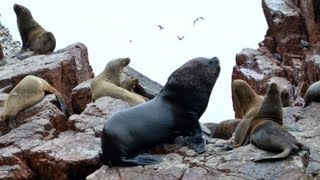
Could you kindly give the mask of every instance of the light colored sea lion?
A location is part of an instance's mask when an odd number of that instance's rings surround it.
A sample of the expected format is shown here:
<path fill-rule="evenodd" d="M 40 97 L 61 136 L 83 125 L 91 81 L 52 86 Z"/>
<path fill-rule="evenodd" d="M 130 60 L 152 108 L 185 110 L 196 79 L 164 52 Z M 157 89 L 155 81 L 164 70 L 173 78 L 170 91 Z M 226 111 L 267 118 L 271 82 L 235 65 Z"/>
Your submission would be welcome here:
<path fill-rule="evenodd" d="M 233 81 L 232 86 L 233 91 L 239 103 L 240 108 L 243 118 L 249 119 L 255 116 L 258 112 L 260 108 L 261 104 L 263 100 L 263 97 L 259 95 L 252 89 L 248 83 L 243 80 L 239 79 L 237 79 Z"/>
<path fill-rule="evenodd" d="M 46 92 L 55 94 L 60 104 L 61 111 L 65 113 L 66 109 L 65 102 L 60 92 L 50 85 L 48 82 L 41 78 L 32 75 L 28 75 L 18 83 L 15 87 L 10 93 L 4 104 L 4 108 L 0 119 L 2 121 L 7 121 L 10 128 L 15 128 L 16 126 L 15 118 L 18 113 L 32 106 L 38 102 L 44 97 Z"/>
<path fill-rule="evenodd" d="M 210 137 L 213 138 L 226 139 L 230 139 L 232 136 L 235 130 L 239 123 L 240 123 L 241 119 L 228 119 L 230 120 L 225 120 L 219 123 L 204 123 L 204 125 L 208 127 L 211 132 Z"/>
<path fill-rule="evenodd" d="M 103 72 L 102 71 L 99 75 L 92 79 L 91 84 L 92 100 L 94 101 L 99 98 L 104 96 L 108 96 L 119 99 L 123 100 L 129 103 L 130 106 L 134 106 L 146 102 L 143 98 L 138 95 L 131 92 L 121 87 L 121 83 L 120 81 L 122 69 L 127 66 L 130 62 L 130 58 L 117 58 L 119 59 L 110 60 L 112 61 L 108 62 Z"/>
<path fill-rule="evenodd" d="M 37 54 L 46 54 L 50 53 L 54 51 L 56 45 L 56 41 L 54 35 L 50 32 L 47 31 L 36 22 L 33 18 L 31 13 L 29 9 L 21 5 L 15 4 L 14 5 L 14 10 L 16 14 L 17 18 L 17 24 L 22 41 L 22 48 L 20 53 L 27 51 L 29 49 L 33 51 Z"/>
<path fill-rule="evenodd" d="M 304 97 L 305 103 L 304 107 L 307 107 L 312 101 L 319 102 L 320 102 L 320 81 L 317 81 L 310 85 L 306 92 L 305 96 Z"/>
<path fill-rule="evenodd" d="M 278 123 L 283 121 L 283 114 L 282 103 L 278 86 L 274 83 L 269 85 L 266 96 L 265 96 L 260 109 L 258 113 L 252 120 L 248 119 L 242 120 L 249 122 L 249 127 L 246 136 L 251 140 L 249 142 L 262 149 L 274 152 L 279 152 L 279 154 L 271 156 L 261 157 L 251 159 L 254 161 L 272 160 L 285 159 L 291 154 L 300 150 L 304 150 L 309 151 L 309 148 L 296 140 L 297 139 L 293 136 L 282 127 L 282 123 Z M 239 135 L 236 133 L 235 137 Z"/>
<path fill-rule="evenodd" d="M 100 157 L 103 163 L 109 165 L 131 166 L 157 164 L 163 160 L 154 156 L 137 154 L 142 151 L 156 145 L 167 142 L 171 142 L 179 136 L 183 136 L 186 144 L 198 153 L 202 153 L 206 151 L 206 140 L 199 124 L 199 119 L 204 112 L 206 110 L 211 92 L 220 72 L 220 67 L 218 58 L 214 57 L 210 59 L 204 58 L 196 58 L 189 61 L 173 72 L 168 79 L 167 83 L 156 97 L 146 103 L 123 110 L 115 114 L 105 122 L 101 135 L 101 143 L 102 153 Z"/>

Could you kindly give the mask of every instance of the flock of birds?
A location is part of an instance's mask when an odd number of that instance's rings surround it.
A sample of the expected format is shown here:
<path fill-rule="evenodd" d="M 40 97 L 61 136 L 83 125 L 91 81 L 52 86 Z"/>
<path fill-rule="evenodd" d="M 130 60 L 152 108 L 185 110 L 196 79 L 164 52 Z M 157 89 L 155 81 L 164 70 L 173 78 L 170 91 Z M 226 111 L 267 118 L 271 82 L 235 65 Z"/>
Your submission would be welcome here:
<path fill-rule="evenodd" d="M 193 22 L 194 27 L 199 20 L 204 20 L 204 18 L 200 16 L 201 17 L 197 17 Z M 177 35 L 175 36 L 179 39 L 177 40 L 183 40 L 184 38 L 183 34 L 182 36 Z M 164 30 L 164 26 L 159 24 L 159 25 L 156 26 L 160 29 L 158 30 Z M 132 40 L 128 41 L 131 43 L 132 43 Z"/>

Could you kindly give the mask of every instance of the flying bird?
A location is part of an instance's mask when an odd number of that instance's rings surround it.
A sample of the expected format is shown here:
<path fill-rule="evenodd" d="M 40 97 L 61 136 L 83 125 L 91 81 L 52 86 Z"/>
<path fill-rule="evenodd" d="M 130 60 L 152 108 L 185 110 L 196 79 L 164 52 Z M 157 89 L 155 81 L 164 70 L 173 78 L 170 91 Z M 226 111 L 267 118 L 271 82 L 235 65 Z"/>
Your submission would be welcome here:
<path fill-rule="evenodd" d="M 165 28 L 161 25 L 157 25 L 158 28 L 159 26 L 159 30 L 161 30 Z"/>
<path fill-rule="evenodd" d="M 204 18 L 200 16 L 201 17 L 197 17 L 194 21 L 194 27 L 196 23 L 196 22 L 200 20 L 200 19 L 203 20 L 204 20 Z"/>
<path fill-rule="evenodd" d="M 180 40 L 184 39 L 184 36 L 181 37 L 177 35 L 177 38 Z"/>

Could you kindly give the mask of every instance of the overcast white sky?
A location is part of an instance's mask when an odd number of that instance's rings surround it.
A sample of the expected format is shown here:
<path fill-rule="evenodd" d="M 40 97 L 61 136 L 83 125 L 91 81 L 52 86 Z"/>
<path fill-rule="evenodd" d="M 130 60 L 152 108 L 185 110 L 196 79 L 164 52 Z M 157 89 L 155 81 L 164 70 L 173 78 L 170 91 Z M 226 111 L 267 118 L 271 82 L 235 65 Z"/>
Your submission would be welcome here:
<path fill-rule="evenodd" d="M 231 96 L 231 74 L 235 61 L 235 55 L 244 48 L 257 48 L 259 43 L 264 37 L 267 28 L 266 21 L 263 14 L 260 0 L 188 0 L 163 0 L 159 1 L 147 0 L 119 0 L 115 1 L 107 0 L 97 0 L 93 1 L 85 0 L 52 1 L 46 0 L 15 0 L 17 1 L 0 0 L 0 20 L 11 32 L 15 40 L 21 41 L 16 24 L 16 18 L 13 8 L 14 2 L 23 5 L 30 9 L 35 20 L 46 29 L 54 33 L 57 41 L 57 50 L 77 42 L 82 42 L 88 47 L 90 63 L 96 75 L 101 72 L 109 60 L 120 57 L 130 57 L 132 67 L 152 79 L 164 85 L 169 75 L 177 68 L 190 59 L 198 56 L 209 57 L 217 56 L 220 60 L 221 68 L 220 76 L 211 95 L 209 106 L 201 119 L 202 122 L 217 122 L 234 117 Z M 203 21 L 198 21 L 194 27 L 193 20 L 200 16 L 204 17 Z M 157 24 L 164 26 L 163 30 L 158 30 Z M 184 36 L 183 40 L 179 41 L 176 35 Z"/>

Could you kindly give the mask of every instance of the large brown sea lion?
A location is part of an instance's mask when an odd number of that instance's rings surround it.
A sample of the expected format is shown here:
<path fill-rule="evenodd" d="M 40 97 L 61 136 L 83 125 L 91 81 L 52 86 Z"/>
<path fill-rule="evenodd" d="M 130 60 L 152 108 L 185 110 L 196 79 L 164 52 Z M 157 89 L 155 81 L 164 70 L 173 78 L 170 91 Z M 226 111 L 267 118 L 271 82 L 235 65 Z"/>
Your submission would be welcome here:
<path fill-rule="evenodd" d="M 211 138 L 227 139 L 230 139 L 232 136 L 235 130 L 239 123 L 240 123 L 241 119 L 227 119 L 229 120 L 225 120 L 219 123 L 204 123 L 205 127 L 206 125 L 211 132 L 210 135 Z"/>
<path fill-rule="evenodd" d="M 36 22 L 33 18 L 31 13 L 29 9 L 21 5 L 15 4 L 14 5 L 14 10 L 16 14 L 17 18 L 17 24 L 22 41 L 22 46 L 21 53 L 28 50 L 29 49 L 33 51 L 37 54 L 46 54 L 54 51 L 56 45 L 56 41 L 54 35 L 50 32 L 47 31 Z"/>
<path fill-rule="evenodd" d="M 206 109 L 212 89 L 219 75 L 220 67 L 218 58 L 214 57 L 210 59 L 204 58 L 196 58 L 189 61 L 172 73 L 164 87 L 156 97 L 149 101 L 143 104 L 123 110 L 113 115 L 110 119 L 105 122 L 101 137 L 102 154 L 100 156 L 104 164 L 112 165 L 131 166 L 156 164 L 161 162 L 161 159 L 150 155 L 137 155 L 143 150 L 148 148 L 165 142 L 169 142 L 179 136 L 183 136 L 186 144 L 198 153 L 202 153 L 206 151 L 206 141 L 199 122 L 199 119 Z"/>
<path fill-rule="evenodd" d="M 60 92 L 50 85 L 48 82 L 41 78 L 32 75 L 28 75 L 18 83 L 15 87 L 10 93 L 4 104 L 4 109 L 0 117 L 0 121 L 7 121 L 10 128 L 16 127 L 15 116 L 20 112 L 30 107 L 40 101 L 44 97 L 46 92 L 52 93 L 56 95 L 58 100 L 60 104 L 60 108 L 65 114 L 66 110 L 65 102 Z"/>
<path fill-rule="evenodd" d="M 245 133 L 251 143 L 262 149 L 274 152 L 280 152 L 279 154 L 272 156 L 260 157 L 251 159 L 254 161 L 275 160 L 287 158 L 290 154 L 296 152 L 300 150 L 305 150 L 309 151 L 309 148 L 296 140 L 297 139 L 284 129 L 282 127 L 283 117 L 282 100 L 281 102 L 280 92 L 277 85 L 273 83 L 269 85 L 266 96 L 265 96 L 258 113 L 254 118 L 250 119 L 244 119 L 239 125 L 245 121 L 249 124 L 249 127 Z M 236 130 L 235 137 L 239 136 Z"/>
<path fill-rule="evenodd" d="M 108 62 L 103 72 L 102 71 L 99 75 L 92 79 L 91 84 L 92 100 L 94 101 L 99 98 L 104 96 L 108 96 L 119 99 L 123 100 L 129 103 L 130 106 L 134 106 L 146 102 L 143 98 L 138 95 L 131 92 L 121 87 L 121 83 L 120 81 L 122 69 L 127 66 L 130 62 L 130 58 L 117 58 L 119 59 L 110 60 L 112 61 Z"/>
<path fill-rule="evenodd" d="M 248 83 L 243 80 L 239 79 L 237 79 L 233 81 L 232 86 L 233 91 L 239 103 L 241 112 L 242 114 L 242 118 L 246 118 L 249 119 L 255 116 L 259 110 L 262 102 L 263 101 L 263 97 L 259 95 L 252 89 Z"/>

